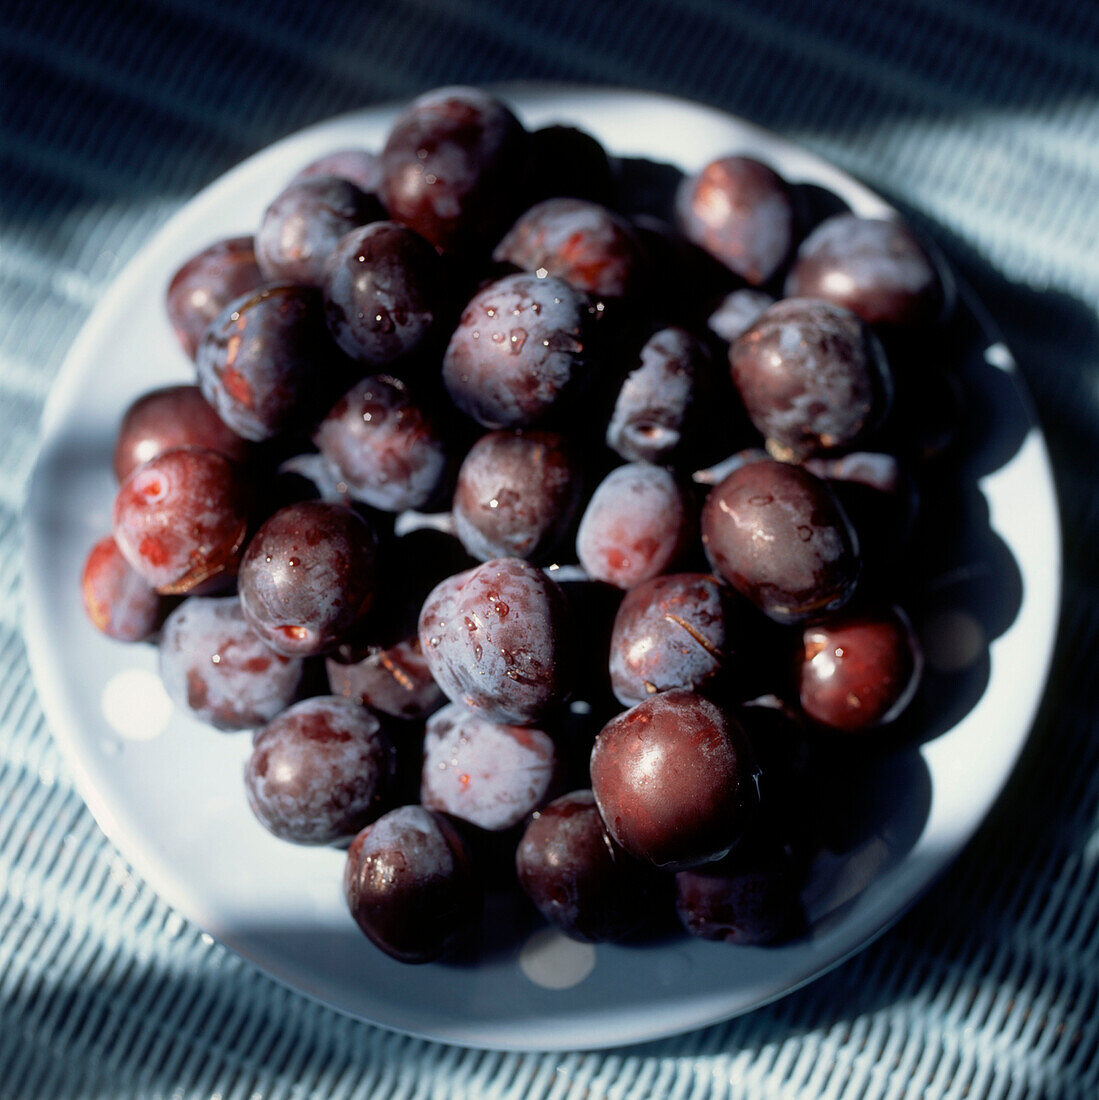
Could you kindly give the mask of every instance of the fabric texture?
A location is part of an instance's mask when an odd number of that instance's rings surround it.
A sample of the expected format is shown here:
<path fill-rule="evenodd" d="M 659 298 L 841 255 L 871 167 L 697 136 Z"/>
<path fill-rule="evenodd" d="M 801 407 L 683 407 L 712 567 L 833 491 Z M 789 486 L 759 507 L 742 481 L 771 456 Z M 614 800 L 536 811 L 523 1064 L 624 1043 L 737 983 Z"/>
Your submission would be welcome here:
<path fill-rule="evenodd" d="M 634 3 L 557 0 L 553 3 L 336 0 L 159 0 L 82 4 L 48 0 L 6 0 L 0 8 L 0 833 L 0 1098 L 211 1097 L 239 1100 L 447 1097 L 581 1098 L 866 1097 L 1093 1097 L 1099 1094 L 1099 693 L 1094 668 L 1099 632 L 1099 505 L 1099 8 L 1071 0 L 853 3 L 848 0 L 650 0 Z M 1065 530 L 1065 601 L 1058 654 L 1047 698 L 1021 765 L 975 842 L 910 914 L 872 946 L 812 985 L 754 1013 L 696 1033 L 631 1049 L 567 1055 L 478 1053 L 402 1037 L 341 1017 L 277 985 L 169 909 L 102 836 L 72 783 L 37 702 L 20 633 L 20 520 L 43 402 L 67 348 L 112 277 L 179 205 L 244 156 L 314 120 L 437 85 L 516 79 L 603 83 L 677 93 L 733 111 L 817 150 L 891 197 L 937 237 L 998 318 L 1031 386 L 1054 456 Z"/>

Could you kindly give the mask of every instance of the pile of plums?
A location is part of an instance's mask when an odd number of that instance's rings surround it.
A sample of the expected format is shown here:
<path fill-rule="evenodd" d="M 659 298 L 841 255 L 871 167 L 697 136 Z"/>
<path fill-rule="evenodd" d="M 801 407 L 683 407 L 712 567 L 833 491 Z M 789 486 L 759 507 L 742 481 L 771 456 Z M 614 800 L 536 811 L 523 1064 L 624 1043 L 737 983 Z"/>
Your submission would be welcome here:
<path fill-rule="evenodd" d="M 683 180 L 663 219 L 631 213 L 625 170 L 587 133 L 562 125 L 528 132 L 504 102 L 476 89 L 448 88 L 418 97 L 397 118 L 381 151 L 341 150 L 303 168 L 270 203 L 254 235 L 215 242 L 184 263 L 167 288 L 167 315 L 195 369 L 195 383 L 148 391 L 125 412 L 116 444 L 113 531 L 92 549 L 82 574 L 86 612 L 100 631 L 120 641 L 156 640 L 165 690 L 179 707 L 221 731 L 254 730 L 243 790 L 258 821 L 289 843 L 346 846 L 345 896 L 353 919 L 380 949 L 405 962 L 430 961 L 470 941 L 487 891 L 514 891 L 570 936 L 587 941 L 621 940 L 679 921 L 691 935 L 737 943 L 781 943 L 805 928 L 798 895 L 812 857 L 815 756 L 888 743 L 921 678 L 921 652 L 893 581 L 915 522 L 914 486 L 949 438 L 903 395 L 935 383 L 936 362 L 921 363 L 915 384 L 894 353 L 941 331 L 952 301 L 944 265 L 903 223 L 841 213 L 818 219 L 800 189 L 754 158 L 726 155 Z"/>

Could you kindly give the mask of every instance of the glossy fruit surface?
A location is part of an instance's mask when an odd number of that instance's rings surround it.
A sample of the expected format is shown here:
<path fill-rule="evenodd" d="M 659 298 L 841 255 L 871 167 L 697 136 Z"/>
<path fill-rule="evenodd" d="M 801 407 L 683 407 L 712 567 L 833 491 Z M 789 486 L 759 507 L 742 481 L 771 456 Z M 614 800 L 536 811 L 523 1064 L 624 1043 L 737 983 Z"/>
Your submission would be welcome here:
<path fill-rule="evenodd" d="M 717 308 L 709 317 L 707 323 L 710 330 L 727 343 L 732 343 L 750 327 L 755 323 L 764 310 L 774 304 L 775 299 L 765 292 L 749 288 L 742 288 L 731 292 L 722 299 Z"/>
<path fill-rule="evenodd" d="M 418 350 L 445 309 L 447 298 L 446 274 L 441 260 L 432 245 L 413 230 L 389 221 L 376 221 L 341 238 L 328 256 L 322 284 L 326 322 L 338 347 L 350 358 L 373 367 L 394 362 Z"/>
<path fill-rule="evenodd" d="M 325 265 L 340 239 L 354 229 L 384 216 L 384 212 L 375 197 L 364 192 L 349 180 L 332 176 L 318 176 L 293 182 L 275 198 L 265 212 L 256 236 L 256 261 L 268 282 L 320 287 L 324 280 Z"/>
<path fill-rule="evenodd" d="M 559 278 L 519 274 L 505 277 L 478 292 L 466 307 L 449 343 L 443 362 L 443 379 L 451 398 L 457 407 L 487 428 L 522 427 L 534 423 L 560 402 L 567 392 L 583 381 L 588 372 L 594 310 L 586 297 Z"/>
<path fill-rule="evenodd" d="M 267 287 L 231 302 L 206 331 L 196 357 L 196 370 L 203 395 L 213 405 L 221 419 L 240 436 L 253 441 L 269 440 L 298 423 L 308 422 L 308 415 L 336 385 L 332 362 L 334 351 L 322 318 L 320 292 L 310 287 L 280 285 Z"/>
<path fill-rule="evenodd" d="M 256 262 L 254 239 L 249 235 L 217 241 L 201 250 L 181 266 L 172 277 L 166 292 L 165 305 L 169 320 L 184 351 L 193 359 L 206 328 L 231 301 L 260 287 L 265 280 Z"/>
<path fill-rule="evenodd" d="M 625 706 L 634 705 L 659 692 L 680 688 L 701 690 L 726 674 L 733 659 L 732 644 L 734 631 L 728 590 L 709 574 L 676 574 L 655 577 L 632 588 L 625 596 L 616 615 L 610 643 L 610 667 L 611 685 L 617 700 Z"/>
<path fill-rule="evenodd" d="M 913 328 L 934 323 L 944 311 L 948 297 L 938 266 L 909 227 L 898 220 L 872 219 L 845 213 L 824 220 L 801 244 L 786 283 L 787 296 L 825 299 L 852 311 L 869 324 L 899 328 Z"/>
<path fill-rule="evenodd" d="M 526 133 L 506 104 L 479 89 L 453 87 L 434 90 L 412 101 L 395 122 L 381 155 L 382 177 L 380 195 L 391 218 L 414 229 L 442 251 L 472 251 L 491 244 L 523 205 L 520 188 L 527 164 Z"/>
<path fill-rule="evenodd" d="M 355 148 L 338 149 L 313 161 L 299 171 L 292 182 L 323 176 L 332 176 L 349 181 L 354 184 L 362 191 L 369 194 L 376 194 L 381 183 L 381 169 L 379 157 L 374 153 L 367 150 Z"/>
<path fill-rule="evenodd" d="M 468 937 L 480 912 L 480 896 L 474 882 L 468 853 L 462 838 L 444 816 L 417 806 L 404 806 L 388 812 L 357 835 L 350 846 L 344 875 L 344 893 L 352 917 L 371 941 L 390 956 L 406 963 L 426 963 L 444 955 Z"/>
<path fill-rule="evenodd" d="M 442 434 L 399 379 L 382 374 L 365 377 L 340 398 L 320 424 L 313 440 L 352 498 L 384 511 L 398 511 L 425 506 L 438 492 L 446 471 L 447 456 Z"/>
<path fill-rule="evenodd" d="M 695 175 L 683 181 L 677 199 L 677 214 L 680 226 L 687 238 L 702 247 L 750 285 L 763 285 L 776 273 L 794 245 L 795 222 L 792 195 L 786 182 L 767 165 L 748 157 L 729 156 L 715 159 Z"/>
<path fill-rule="evenodd" d="M 804 711 L 813 721 L 841 733 L 858 734 L 888 723 L 899 717 L 916 693 L 923 666 L 922 653 L 907 616 L 897 607 L 849 615 L 804 628 L 799 666 L 799 698 Z"/>
<path fill-rule="evenodd" d="M 600 298 L 621 298 L 631 293 L 643 279 L 644 254 L 630 225 L 624 218 L 597 204 L 580 199 L 559 197 L 545 200 L 523 213 L 493 251 L 496 262 L 509 263 L 524 271 L 561 278 L 577 289 Z"/>
<path fill-rule="evenodd" d="M 524 820 L 545 801 L 557 766 L 553 740 L 540 729 L 489 722 L 458 704 L 451 704 L 428 719 L 424 743 L 420 799 L 425 808 L 444 812 L 489 831 L 505 830 Z"/>
<path fill-rule="evenodd" d="M 257 732 L 245 771 L 245 786 L 249 804 L 262 825 L 279 838 L 301 844 L 328 844 L 353 836 L 383 811 L 395 769 L 395 752 L 377 717 L 345 698 L 322 696 L 300 701 Z"/>
<path fill-rule="evenodd" d="M 161 388 L 147 392 L 130 405 L 123 417 L 112 458 L 116 477 L 120 483 L 137 467 L 167 450 L 183 447 L 197 447 L 217 452 L 236 462 L 246 462 L 250 453 L 250 445 L 223 422 L 196 385 L 180 385 Z"/>
<path fill-rule="evenodd" d="M 740 466 L 721 481 L 708 495 L 702 514 L 702 540 L 714 571 L 770 617 L 781 624 L 795 622 L 839 608 L 853 595 L 860 567 L 857 538 L 841 506 L 826 484 L 802 468 L 771 461 L 757 461 Z"/>
<path fill-rule="evenodd" d="M 496 559 L 443 581 L 428 595 L 419 619 L 419 637 L 432 674 L 449 698 L 464 705 L 490 722 L 532 724 L 568 694 L 572 675 L 567 604 L 558 586 L 539 569 L 518 558 Z"/>
<path fill-rule="evenodd" d="M 756 809 L 755 765 L 746 734 L 735 718 L 702 697 L 684 689 L 658 694 L 611 720 L 596 738 L 591 760 L 592 789 L 602 817 L 612 838 L 630 854 L 666 869 L 682 869 L 722 858 L 743 835 Z"/>
<path fill-rule="evenodd" d="M 167 451 L 135 469 L 118 489 L 113 508 L 113 534 L 124 557 L 147 583 L 164 594 L 183 594 L 215 576 L 235 572 L 247 529 L 247 487 L 240 468 L 216 452 L 190 448 Z"/>
<path fill-rule="evenodd" d="M 445 695 L 435 682 L 423 654 L 419 639 L 415 637 L 384 648 L 376 647 L 358 660 L 346 660 L 339 656 L 330 656 L 325 660 L 330 690 L 373 710 L 393 717 L 412 720 L 424 718 L 446 702 Z"/>
<path fill-rule="evenodd" d="M 134 642 L 144 640 L 156 630 L 160 618 L 161 600 L 155 590 L 126 560 L 113 537 L 107 536 L 96 543 L 85 560 L 81 578 L 81 589 L 85 610 L 90 621 L 102 633 L 119 641 Z"/>
<path fill-rule="evenodd" d="M 574 448 L 560 434 L 535 430 L 524 432 L 497 431 L 484 436 L 473 445 L 460 467 L 452 508 L 458 536 L 469 554 L 482 560 L 503 557 L 519 557 L 529 560 L 541 560 L 559 544 L 579 507 L 582 478 Z"/>
<path fill-rule="evenodd" d="M 527 826 L 516 852 L 516 870 L 523 889 L 545 918 L 572 938 L 584 942 L 604 942 L 618 940 L 642 924 L 647 911 L 643 876 L 637 864 L 610 840 L 600 816 L 591 790 L 577 790 L 558 798 L 539 810 Z"/>
<path fill-rule="evenodd" d="M 728 349 L 732 378 L 752 422 L 767 441 L 768 449 L 780 457 L 800 458 L 808 454 L 850 447 L 867 434 L 884 414 L 891 389 L 887 365 L 879 343 L 862 321 L 849 311 L 826 302 L 806 299 L 785 299 L 768 308 Z"/>
<path fill-rule="evenodd" d="M 349 637 L 369 610 L 376 590 L 374 537 L 370 529 L 360 517 L 343 505 L 313 501 L 290 505 L 277 512 L 261 526 L 248 545 L 241 564 L 238 580 L 240 601 L 246 619 L 270 648 L 287 656 L 307 656 L 327 652 Z"/>
<path fill-rule="evenodd" d="M 581 520 L 577 538 L 577 555 L 590 577 L 627 589 L 672 568 L 682 554 L 694 531 L 694 517 L 690 503 L 668 469 L 645 464 L 635 463 L 615 468 L 595 491 Z"/>
<path fill-rule="evenodd" d="M 297 699 L 303 676 L 303 661 L 277 654 L 263 643 L 244 618 L 237 597 L 216 598 L 192 597 L 180 604 L 166 620 L 159 644 L 159 672 L 166 691 L 176 706 L 220 730 L 251 729 L 271 721 Z"/>

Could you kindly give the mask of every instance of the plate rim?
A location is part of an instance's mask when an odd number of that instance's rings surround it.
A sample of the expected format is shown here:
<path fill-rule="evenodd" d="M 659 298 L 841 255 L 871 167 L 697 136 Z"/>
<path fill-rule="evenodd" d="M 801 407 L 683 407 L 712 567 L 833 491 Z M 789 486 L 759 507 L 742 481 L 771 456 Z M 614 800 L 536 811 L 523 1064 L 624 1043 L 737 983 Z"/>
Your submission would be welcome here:
<path fill-rule="evenodd" d="M 552 1051 L 594 1049 L 649 1042 L 721 1022 L 771 1003 L 822 976 L 865 948 L 898 921 L 961 854 L 997 804 L 1030 739 L 1037 713 L 1046 695 L 1060 621 L 1063 593 L 1063 541 L 1059 503 L 1046 439 L 1024 380 L 1012 358 L 1010 372 L 1037 439 L 1037 467 L 1054 522 L 1048 533 L 1053 556 L 1042 664 L 1025 714 L 1019 721 L 1022 732 L 993 794 L 937 858 L 924 855 L 922 868 L 912 870 L 909 854 L 893 870 L 908 868 L 909 888 L 901 900 L 876 897 L 823 936 L 821 940 L 839 939 L 845 946 L 778 989 L 742 1007 L 722 1010 L 712 996 L 691 1013 L 678 1001 L 674 1022 L 654 1021 L 648 1028 L 616 1028 L 605 1021 L 593 1037 L 590 1019 L 569 1029 L 554 1020 L 550 1042 L 531 1043 L 518 1032 L 531 1026 L 527 1021 L 485 1037 L 482 1025 L 473 1032 L 456 1021 L 426 1029 L 366 1017 L 273 972 L 262 956 L 241 948 L 220 932 L 208 913 L 196 917 L 193 899 L 183 897 L 141 835 L 124 827 L 111 803 L 99 791 L 83 754 L 77 722 L 61 702 L 46 624 L 45 581 L 35 566 L 35 501 L 50 450 L 63 440 L 61 416 L 65 394 L 85 372 L 88 352 L 110 327 L 111 301 L 130 296 L 144 269 L 198 207 L 212 203 L 255 163 L 330 127 L 364 116 L 382 117 L 408 102 L 404 100 L 371 105 L 313 123 L 253 153 L 183 202 L 145 242 L 106 287 L 67 352 L 44 403 L 33 468 L 23 509 L 23 629 L 34 685 L 48 725 L 80 795 L 106 837 L 163 901 L 274 981 L 326 1007 L 376 1026 L 419 1038 L 482 1049 L 522 1051 Z M 781 151 L 807 160 L 895 215 L 895 208 L 851 174 L 802 145 L 719 108 L 680 97 L 637 89 L 544 82 L 514 82 L 480 85 L 514 103 L 518 113 L 564 99 L 562 113 L 569 113 L 569 99 L 619 101 L 624 109 L 652 102 L 705 115 L 753 134 Z M 999 329 L 986 306 L 962 284 L 960 290 L 986 336 L 999 338 Z M 609 1013 L 604 1008 L 593 1013 L 604 1019 Z"/>

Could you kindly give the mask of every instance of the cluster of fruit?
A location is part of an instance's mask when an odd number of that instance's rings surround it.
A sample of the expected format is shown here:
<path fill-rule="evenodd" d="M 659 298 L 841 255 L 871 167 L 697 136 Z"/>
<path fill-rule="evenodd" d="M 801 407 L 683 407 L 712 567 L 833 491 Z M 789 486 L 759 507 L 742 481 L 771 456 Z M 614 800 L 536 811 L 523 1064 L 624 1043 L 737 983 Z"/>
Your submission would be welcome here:
<path fill-rule="evenodd" d="M 439 958 L 475 927 L 483 890 L 522 889 L 547 919 L 581 940 L 619 939 L 669 911 L 694 935 L 737 942 L 778 942 L 804 926 L 797 895 L 813 847 L 804 809 L 815 747 L 889 725 L 911 702 L 921 675 L 920 647 L 889 586 L 889 570 L 914 523 L 913 474 L 948 442 L 886 350 L 940 325 L 952 303 L 944 268 L 902 223 L 837 213 L 815 223 L 800 191 L 756 159 L 724 156 L 682 181 L 667 220 L 626 213 L 619 166 L 590 135 L 562 125 L 528 132 L 502 101 L 473 89 L 446 89 L 418 98 L 398 116 L 381 153 L 346 149 L 307 166 L 270 204 L 255 235 L 213 243 L 180 268 L 167 291 L 168 317 L 195 366 L 197 384 L 150 391 L 127 410 L 116 442 L 113 532 L 93 548 L 83 571 L 84 602 L 95 626 L 117 640 L 157 639 L 163 683 L 177 705 L 220 730 L 255 729 L 244 782 L 251 809 L 273 835 L 299 844 L 349 844 L 344 888 L 352 915 L 377 946 L 405 962 Z"/>

